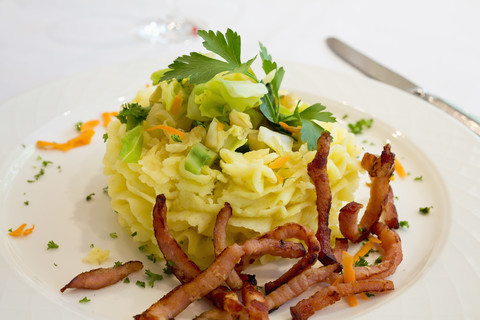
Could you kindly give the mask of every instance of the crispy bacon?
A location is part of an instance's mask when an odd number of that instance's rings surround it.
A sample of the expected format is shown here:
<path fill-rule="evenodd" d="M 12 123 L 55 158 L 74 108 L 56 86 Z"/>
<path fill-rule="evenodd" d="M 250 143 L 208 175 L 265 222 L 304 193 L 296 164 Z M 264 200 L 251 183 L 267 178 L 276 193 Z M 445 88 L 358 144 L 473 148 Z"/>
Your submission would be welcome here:
<path fill-rule="evenodd" d="M 246 315 L 241 315 L 239 319 L 261 320 L 265 320 L 269 319 L 268 314 L 269 309 L 264 295 L 257 290 L 257 282 L 254 275 L 241 274 L 241 278 L 243 282 L 242 293 L 242 299 L 245 305 Z"/>
<path fill-rule="evenodd" d="M 348 251 L 348 239 L 344 238 L 336 238 L 335 241 L 334 254 L 337 261 L 342 261 L 344 251 Z"/>
<path fill-rule="evenodd" d="M 157 196 L 155 205 L 153 209 L 153 221 L 154 233 L 159 247 L 167 261 L 173 262 L 171 266 L 173 274 L 183 283 L 191 281 L 201 273 L 201 269 L 188 257 L 177 242 L 169 232 L 166 222 L 167 210 L 165 195 L 161 194 Z M 220 308 L 233 313 L 237 312 L 243 308 L 237 296 L 231 293 L 229 289 L 221 285 L 213 291 L 210 295 L 211 300 Z"/>
<path fill-rule="evenodd" d="M 341 299 L 341 297 L 352 295 L 364 292 L 382 292 L 389 291 L 394 289 L 393 282 L 386 280 L 363 280 L 347 283 L 341 283 L 329 286 L 318 291 L 310 297 L 301 301 L 294 306 L 290 308 L 292 319 L 297 320 L 302 320 L 307 319 L 317 311 L 322 309 L 332 304 Z"/>
<path fill-rule="evenodd" d="M 331 137 L 328 131 L 324 131 L 317 142 L 317 152 L 312 162 L 308 164 L 307 171 L 315 187 L 316 193 L 316 205 L 318 213 L 318 226 L 316 234 L 321 246 L 318 259 L 325 265 L 337 263 L 330 244 L 330 237 L 331 231 L 329 227 L 329 214 L 331 206 L 332 195 L 331 194 L 327 169 L 328 156 L 330 147 Z"/>
<path fill-rule="evenodd" d="M 378 237 L 381 242 L 381 246 L 383 253 L 382 262 L 378 265 L 359 267 L 354 267 L 356 280 L 369 279 L 383 279 L 394 273 L 396 269 L 403 259 L 403 255 L 401 245 L 401 240 L 398 234 L 383 223 L 381 222 L 376 222 L 373 227 L 372 230 Z"/>
<path fill-rule="evenodd" d="M 387 226 L 392 229 L 398 229 L 399 227 L 398 215 L 394 202 L 394 195 L 392 189 L 390 185 L 389 190 L 389 191 L 382 205 L 382 210 L 381 217 Z"/>
<path fill-rule="evenodd" d="M 320 246 L 315 234 L 312 230 L 305 226 L 295 223 L 287 223 L 284 225 L 278 227 L 261 237 L 260 240 L 265 239 L 275 239 L 280 241 L 284 241 L 283 239 L 295 238 L 304 241 L 308 248 L 308 252 L 295 264 L 285 273 L 277 279 L 265 284 L 265 292 L 268 294 L 276 289 L 315 262 L 318 257 Z"/>
<path fill-rule="evenodd" d="M 337 268 L 335 264 L 324 266 L 317 268 L 309 268 L 294 277 L 277 289 L 266 296 L 267 303 L 270 311 L 271 310 L 275 309 L 306 291 L 311 285 L 324 281 L 333 274 Z"/>
<path fill-rule="evenodd" d="M 343 236 L 352 241 L 361 237 L 361 234 L 359 230 L 357 222 L 358 220 L 358 214 L 363 205 L 354 201 L 352 201 L 340 209 L 339 218 L 339 227 L 341 232 Z"/>
<path fill-rule="evenodd" d="M 82 273 L 78 275 L 74 278 L 66 285 L 59 290 L 62 292 L 69 288 L 86 289 L 98 289 L 103 288 L 116 283 L 126 277 L 130 274 L 137 271 L 141 270 L 143 267 L 143 263 L 139 261 L 130 261 L 120 265 L 109 268 L 99 268 Z"/>
<path fill-rule="evenodd" d="M 172 319 L 187 307 L 191 303 L 205 296 L 223 283 L 238 262 L 244 253 L 243 248 L 235 243 L 225 249 L 210 266 L 191 281 L 178 286 L 167 294 L 141 314 L 134 317 L 137 320 L 165 320 Z"/>
<path fill-rule="evenodd" d="M 232 214 L 232 209 L 229 203 L 225 203 L 224 207 L 220 211 L 217 216 L 216 221 L 214 228 L 213 234 L 214 234 L 213 240 L 214 244 L 214 252 L 216 258 L 227 246 L 227 235 L 226 230 L 228 222 Z M 239 276 L 235 270 L 233 270 L 226 280 L 227 283 L 232 290 L 239 290 L 242 286 L 242 281 Z"/>

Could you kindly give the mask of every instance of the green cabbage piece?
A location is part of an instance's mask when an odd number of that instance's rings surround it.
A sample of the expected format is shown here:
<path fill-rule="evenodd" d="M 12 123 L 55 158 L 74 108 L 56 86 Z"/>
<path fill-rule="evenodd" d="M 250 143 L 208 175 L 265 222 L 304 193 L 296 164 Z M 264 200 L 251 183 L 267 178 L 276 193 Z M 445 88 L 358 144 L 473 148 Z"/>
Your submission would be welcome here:
<path fill-rule="evenodd" d="M 126 163 L 136 163 L 139 159 L 142 152 L 144 127 L 141 125 L 139 125 L 134 128 L 126 132 L 124 136 L 121 139 L 122 147 L 118 156 L 118 159 Z"/>

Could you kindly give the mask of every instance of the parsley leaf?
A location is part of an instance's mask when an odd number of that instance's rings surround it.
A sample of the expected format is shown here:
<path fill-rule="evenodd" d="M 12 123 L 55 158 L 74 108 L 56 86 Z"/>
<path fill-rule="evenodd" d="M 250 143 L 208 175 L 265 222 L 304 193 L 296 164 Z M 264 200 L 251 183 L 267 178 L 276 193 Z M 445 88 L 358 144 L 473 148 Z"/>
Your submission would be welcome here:
<path fill-rule="evenodd" d="M 142 121 L 146 119 L 151 108 L 144 108 L 137 103 L 128 103 L 123 105 L 122 104 L 122 109 L 116 117 L 123 123 L 127 124 L 126 130 L 128 131 L 132 129 L 142 122 Z"/>
<path fill-rule="evenodd" d="M 372 128 L 371 127 L 373 123 L 373 119 L 360 119 L 360 120 L 352 124 L 348 124 L 348 126 L 350 130 L 353 134 L 361 134 L 363 131 L 364 127 L 368 128 Z"/>
<path fill-rule="evenodd" d="M 52 240 L 48 242 L 47 246 L 47 250 L 52 249 L 53 249 L 59 248 L 59 245 L 57 244 Z"/>
<path fill-rule="evenodd" d="M 256 57 L 253 58 L 244 63 L 241 62 L 241 40 L 239 35 L 229 28 L 224 35 L 219 31 L 216 32 L 212 31 L 199 30 L 198 35 L 204 39 L 203 46 L 207 49 L 223 58 L 225 61 L 220 60 L 206 56 L 196 52 L 192 52 L 188 55 L 179 56 L 174 62 L 167 67 L 171 70 L 166 71 L 159 81 L 174 79 L 180 79 L 189 78 L 190 83 L 197 84 L 207 82 L 220 72 L 237 72 L 245 74 L 256 80 L 256 76 L 249 71 L 251 65 Z"/>
<path fill-rule="evenodd" d="M 319 103 L 316 103 L 299 113 L 302 124 L 301 133 L 301 137 L 303 142 L 308 142 L 308 150 L 317 150 L 317 141 L 319 137 L 320 137 L 324 130 L 320 125 L 313 120 L 325 122 L 335 122 L 336 120 L 330 112 L 323 112 L 327 108 Z"/>
<path fill-rule="evenodd" d="M 79 303 L 86 303 L 92 301 L 85 296 L 83 299 L 79 300 Z"/>
<path fill-rule="evenodd" d="M 149 278 L 149 286 L 153 288 L 154 286 L 154 282 L 163 279 L 163 276 L 159 274 L 156 274 L 147 269 L 145 272 L 145 273 Z"/>

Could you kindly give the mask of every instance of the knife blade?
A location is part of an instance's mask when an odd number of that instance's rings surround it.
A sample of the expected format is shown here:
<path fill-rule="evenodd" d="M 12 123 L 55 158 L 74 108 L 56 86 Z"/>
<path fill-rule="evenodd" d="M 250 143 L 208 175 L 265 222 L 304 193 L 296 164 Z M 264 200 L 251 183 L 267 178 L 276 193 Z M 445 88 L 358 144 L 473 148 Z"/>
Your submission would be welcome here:
<path fill-rule="evenodd" d="M 327 44 L 334 53 L 348 63 L 369 77 L 380 81 L 400 89 L 416 96 L 426 101 L 447 113 L 465 125 L 475 133 L 480 136 L 480 123 L 470 116 L 439 97 L 429 93 L 423 88 L 395 72 L 382 65 L 368 57 L 336 38 L 331 37 L 326 40 Z"/>

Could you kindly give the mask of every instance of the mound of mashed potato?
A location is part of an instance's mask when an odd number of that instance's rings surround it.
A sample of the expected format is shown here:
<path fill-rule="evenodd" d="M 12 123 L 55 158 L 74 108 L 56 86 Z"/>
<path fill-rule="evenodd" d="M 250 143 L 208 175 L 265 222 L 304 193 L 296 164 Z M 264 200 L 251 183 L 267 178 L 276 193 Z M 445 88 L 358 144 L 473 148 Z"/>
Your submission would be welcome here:
<path fill-rule="evenodd" d="M 227 229 L 229 242 L 239 241 L 270 230 L 287 222 L 296 222 L 307 225 L 316 231 L 315 189 L 307 173 L 307 165 L 314 158 L 315 150 L 308 150 L 306 143 L 301 144 L 294 140 L 285 143 L 266 138 L 279 135 L 255 124 L 251 114 L 233 109 L 222 122 L 214 117 L 211 121 L 195 126 L 192 121 L 186 122 L 181 114 L 172 115 L 173 95 L 183 94 L 182 106 L 188 109 L 188 104 L 197 103 L 201 96 L 173 80 L 164 86 L 148 87 L 139 91 L 133 102 L 150 109 L 147 117 L 143 122 L 141 152 L 137 161 L 129 162 L 118 158 L 122 148 L 122 139 L 127 131 L 127 125 L 116 119 L 109 124 L 106 151 L 103 161 L 105 174 L 108 178 L 108 191 L 113 209 L 118 213 L 118 222 L 132 234 L 134 240 L 147 245 L 149 253 L 162 256 L 157 246 L 152 227 L 152 210 L 157 194 L 164 194 L 167 200 L 168 214 L 168 226 L 172 234 L 192 259 L 202 268 L 213 260 L 213 249 L 212 236 L 216 215 L 227 201 L 234 210 Z M 335 123 L 322 123 L 323 127 L 331 133 L 332 142 L 327 166 L 332 194 L 330 225 L 333 237 L 340 235 L 338 228 L 338 211 L 345 203 L 352 200 L 359 183 L 360 164 L 358 158 L 362 150 L 357 146 L 353 135 Z M 187 170 L 185 166 L 189 152 L 199 142 L 217 155 L 212 165 L 204 165 L 198 174 Z M 163 129 L 154 129 L 160 125 L 182 131 L 182 139 Z M 174 90 L 167 99 L 167 90 Z M 173 83 L 176 89 L 166 88 Z M 249 145 L 246 150 L 240 147 L 245 144 Z"/>

